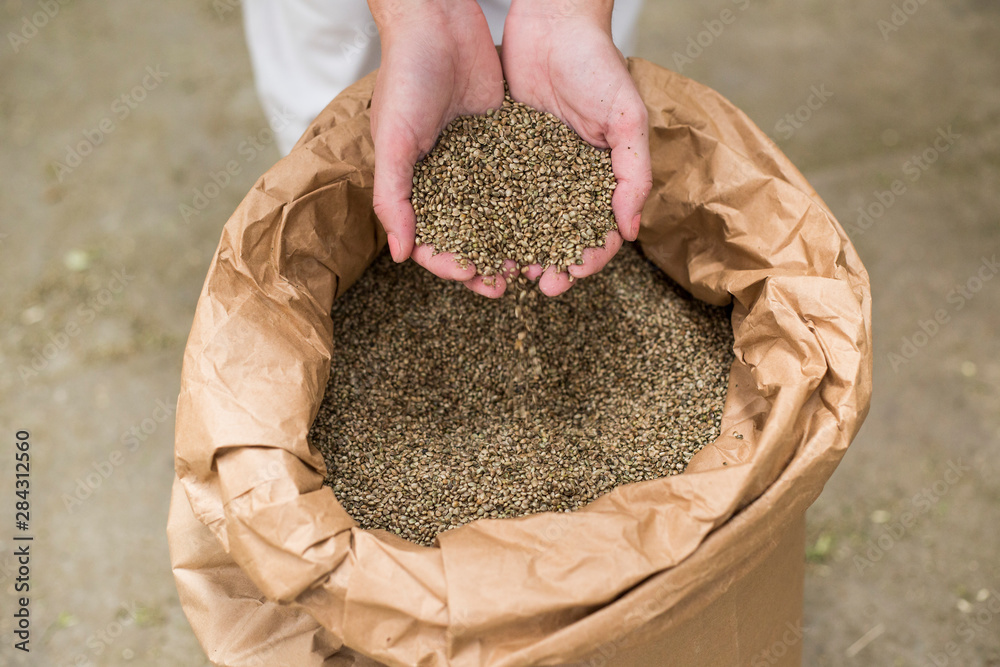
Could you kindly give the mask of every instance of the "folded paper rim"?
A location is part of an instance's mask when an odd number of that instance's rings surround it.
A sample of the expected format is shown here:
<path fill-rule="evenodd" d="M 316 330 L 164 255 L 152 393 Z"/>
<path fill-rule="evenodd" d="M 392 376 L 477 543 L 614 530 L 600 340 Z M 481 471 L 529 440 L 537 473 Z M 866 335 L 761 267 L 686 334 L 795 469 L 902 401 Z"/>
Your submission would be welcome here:
<path fill-rule="evenodd" d="M 477 521 L 442 534 L 433 548 L 413 545 L 380 531 L 361 531 L 323 483 L 323 460 L 306 438 L 336 359 L 329 309 L 382 250 L 386 238 L 371 209 L 373 155 L 368 112 L 375 74 L 361 80 L 332 101 L 288 156 L 263 175 L 227 223 L 201 293 L 185 354 L 176 428 L 176 473 L 194 514 L 265 598 L 308 611 L 322 628 L 325 646 L 341 644 L 388 665 L 517 665 L 570 663 L 664 614 L 618 614 L 616 623 L 592 623 L 623 596 L 656 583 L 667 592 L 672 571 L 737 513 L 763 495 L 788 469 L 799 471 L 779 502 L 801 513 L 816 498 L 866 416 L 871 394 L 871 310 L 869 278 L 844 231 L 807 182 L 768 137 L 719 93 L 639 58 L 628 64 L 648 110 L 654 182 L 638 237 L 646 256 L 698 298 L 717 305 L 732 303 L 736 355 L 719 438 L 699 452 L 683 475 L 623 486 L 571 514 L 545 513 L 514 519 Z M 218 590 L 200 596 L 182 590 L 182 602 L 192 621 L 215 601 L 225 604 Z M 170 527 L 171 551 L 186 531 Z M 200 635 L 203 645 L 220 639 Z"/>

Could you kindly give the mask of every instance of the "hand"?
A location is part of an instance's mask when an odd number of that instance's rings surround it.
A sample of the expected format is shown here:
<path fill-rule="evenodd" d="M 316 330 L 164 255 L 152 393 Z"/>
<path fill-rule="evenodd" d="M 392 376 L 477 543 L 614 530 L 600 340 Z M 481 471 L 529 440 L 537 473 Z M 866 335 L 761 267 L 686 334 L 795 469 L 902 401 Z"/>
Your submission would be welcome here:
<path fill-rule="evenodd" d="M 611 149 L 612 165 L 617 183 L 611 204 L 618 228 L 607 235 L 605 247 L 584 250 L 584 264 L 569 266 L 569 276 L 550 267 L 543 274 L 539 265 L 530 266 L 526 274 L 530 279 L 540 278 L 539 289 L 550 297 L 563 292 L 572 285 L 568 277 L 581 278 L 600 271 L 621 247 L 622 237 L 632 242 L 638 235 L 639 217 L 651 187 L 647 112 L 622 56 L 613 43 L 611 35 L 611 0 L 514 0 L 505 23 L 501 59 L 511 95 L 515 100 L 554 114 L 572 127 L 584 140 L 598 147 Z"/>
<path fill-rule="evenodd" d="M 482 279 L 473 266 L 461 267 L 450 253 L 434 255 L 432 246 L 422 245 L 414 248 L 416 219 L 410 200 L 414 165 L 431 149 L 440 133 L 449 122 L 459 115 L 483 113 L 490 108 L 499 108 L 503 100 L 503 76 L 499 58 L 482 11 L 474 0 L 370 0 L 369 4 L 379 30 L 382 44 L 382 62 L 372 98 L 371 123 L 375 152 L 374 209 L 387 234 L 390 251 L 394 260 L 399 263 L 410 257 L 439 277 L 465 282 L 468 287 L 486 296 L 500 296 L 506 286 L 502 278 Z"/>

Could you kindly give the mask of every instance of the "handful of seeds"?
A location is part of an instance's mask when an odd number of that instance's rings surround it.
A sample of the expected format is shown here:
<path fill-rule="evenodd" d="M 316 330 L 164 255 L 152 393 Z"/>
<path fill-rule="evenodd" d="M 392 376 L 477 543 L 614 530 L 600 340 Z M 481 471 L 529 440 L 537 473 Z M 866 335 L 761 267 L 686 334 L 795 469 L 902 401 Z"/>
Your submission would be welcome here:
<path fill-rule="evenodd" d="M 416 244 L 431 244 L 437 252 L 453 252 L 460 263 L 474 263 L 479 275 L 490 276 L 500 272 L 506 259 L 520 267 L 536 264 L 564 271 L 571 264 L 583 264 L 583 249 L 604 246 L 607 233 L 617 228 L 610 204 L 615 184 L 609 151 L 593 148 L 556 117 L 514 101 L 506 94 L 502 107 L 483 116 L 459 116 L 444 131 L 432 151 L 415 166 L 411 199 L 416 216 Z"/>
<path fill-rule="evenodd" d="M 680 473 L 698 450 L 717 437 L 733 353 L 726 309 L 705 305 L 682 291 L 628 243 L 604 270 L 558 298 L 539 297 L 537 290 L 520 285 L 499 301 L 485 300 L 457 283 L 441 280 L 413 263 L 395 264 L 384 254 L 333 307 L 335 357 L 326 394 L 308 437 L 323 455 L 329 472 L 326 481 L 347 512 L 364 528 L 383 528 L 420 544 L 432 544 L 437 533 L 480 518 L 514 517 L 542 511 L 572 511 L 620 485 Z"/>

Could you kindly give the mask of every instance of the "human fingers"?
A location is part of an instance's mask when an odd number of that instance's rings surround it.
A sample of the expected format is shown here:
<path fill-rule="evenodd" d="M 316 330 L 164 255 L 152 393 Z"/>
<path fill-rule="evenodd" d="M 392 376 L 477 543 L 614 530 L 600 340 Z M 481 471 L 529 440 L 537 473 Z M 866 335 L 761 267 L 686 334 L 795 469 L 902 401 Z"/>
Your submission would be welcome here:
<path fill-rule="evenodd" d="M 477 276 L 463 283 L 466 287 L 476 293 L 486 297 L 495 299 L 501 297 L 505 292 L 507 283 L 504 277 L 500 275 L 486 276 Z"/>
<path fill-rule="evenodd" d="M 597 248 L 586 248 L 583 252 L 583 264 L 569 266 L 568 271 L 575 279 L 587 277 L 600 271 L 621 248 L 623 241 L 621 236 L 617 230 L 610 230 L 606 236 L 604 246 Z"/>
<path fill-rule="evenodd" d="M 638 92 L 633 90 L 624 95 L 625 101 L 613 109 L 606 135 L 608 143 L 611 147 L 612 168 L 616 179 L 616 187 L 612 199 L 612 207 L 621 237 L 632 242 L 637 238 L 642 210 L 652 186 L 651 165 L 649 150 L 648 116 Z"/>
<path fill-rule="evenodd" d="M 432 273 L 443 279 L 465 282 L 473 279 L 477 273 L 474 265 L 468 263 L 463 267 L 461 263 L 457 261 L 452 253 L 442 253 L 434 254 L 434 247 L 424 244 L 415 247 L 411 255 L 413 260 Z"/>
<path fill-rule="evenodd" d="M 557 296 L 565 292 L 572 287 L 572 280 L 569 273 L 557 271 L 556 267 L 552 266 L 547 268 L 541 276 L 538 283 L 539 289 L 545 295 L 551 297 Z"/>
<path fill-rule="evenodd" d="M 374 140 L 375 161 L 373 195 L 373 208 L 387 234 L 387 239 L 393 259 L 397 262 L 405 261 L 413 251 L 414 245 L 416 218 L 410 199 L 412 190 L 413 167 L 420 156 L 420 149 L 412 131 L 401 118 L 395 117 L 391 114 L 381 114 Z"/>

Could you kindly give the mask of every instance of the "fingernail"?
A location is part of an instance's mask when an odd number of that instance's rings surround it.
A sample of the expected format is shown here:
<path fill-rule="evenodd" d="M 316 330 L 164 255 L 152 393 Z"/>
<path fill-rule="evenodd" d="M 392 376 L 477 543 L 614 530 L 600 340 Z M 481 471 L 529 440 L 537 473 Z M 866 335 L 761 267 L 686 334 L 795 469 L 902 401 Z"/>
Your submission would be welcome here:
<path fill-rule="evenodd" d="M 639 231 L 641 220 L 641 214 L 637 214 L 632 220 L 631 231 L 631 240 L 636 240 Z"/>
<path fill-rule="evenodd" d="M 391 234 L 387 234 L 387 240 L 391 255 L 394 261 L 398 263 L 402 261 L 399 240 L 395 235 L 390 233 Z"/>

